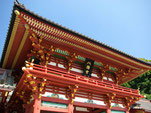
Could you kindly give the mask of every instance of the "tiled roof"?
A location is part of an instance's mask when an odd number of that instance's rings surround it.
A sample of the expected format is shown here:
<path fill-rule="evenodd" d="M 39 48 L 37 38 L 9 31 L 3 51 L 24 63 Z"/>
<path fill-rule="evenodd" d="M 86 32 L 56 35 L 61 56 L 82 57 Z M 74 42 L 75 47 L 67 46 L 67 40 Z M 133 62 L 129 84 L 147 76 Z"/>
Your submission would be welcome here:
<path fill-rule="evenodd" d="M 151 62 L 146 62 L 140 59 L 136 58 L 121 51 L 114 48 L 112 48 L 112 47 L 100 42 L 89 37 L 77 32 L 67 28 L 57 23 L 51 22 L 53 21 L 47 20 L 48 19 L 42 17 L 27 9 L 26 9 L 24 5 L 18 4 L 15 2 L 15 4 L 13 10 L 18 9 L 23 11 L 31 16 L 33 16 L 33 17 L 38 19 L 43 22 L 56 27 L 65 31 L 69 33 L 73 34 L 77 36 L 79 36 L 79 37 L 92 42 L 100 46 L 115 52 L 124 56 L 130 58 L 134 60 L 151 66 Z M 12 26 L 14 22 L 14 11 L 12 14 L 11 21 L 9 26 L 9 30 L 8 31 L 7 36 L 4 47 L 1 59 L 0 66 L 2 65 L 4 58 L 5 54 L 8 44 L 10 36 L 12 30 Z"/>
<path fill-rule="evenodd" d="M 148 112 L 151 112 L 151 101 L 149 100 L 145 100 L 143 99 L 138 101 L 134 104 L 136 105 L 131 108 L 135 109 L 143 109 Z"/>
<path fill-rule="evenodd" d="M 5 84 L 0 84 L 0 89 L 12 91 L 17 87 Z"/>

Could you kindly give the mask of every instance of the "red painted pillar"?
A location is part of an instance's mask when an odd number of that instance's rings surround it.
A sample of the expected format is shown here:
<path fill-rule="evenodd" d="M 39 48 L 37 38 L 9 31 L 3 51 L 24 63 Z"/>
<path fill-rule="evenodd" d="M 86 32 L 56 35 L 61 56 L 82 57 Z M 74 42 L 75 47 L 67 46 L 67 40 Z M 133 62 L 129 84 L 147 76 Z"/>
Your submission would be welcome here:
<path fill-rule="evenodd" d="M 72 97 L 69 97 L 68 104 L 68 113 L 73 113 L 73 102 Z"/>
<path fill-rule="evenodd" d="M 111 109 L 109 108 L 107 108 L 106 113 L 111 113 Z"/>
<path fill-rule="evenodd" d="M 25 109 L 25 113 L 30 113 L 30 109 L 28 105 L 26 105 Z"/>
<path fill-rule="evenodd" d="M 127 113 L 129 113 L 128 109 L 126 112 Z"/>
<path fill-rule="evenodd" d="M 4 90 L 2 93 L 2 99 L 1 103 L 5 103 L 9 92 L 7 91 L 5 92 Z"/>
<path fill-rule="evenodd" d="M 26 104 L 25 107 L 25 113 L 32 113 L 33 109 L 34 102 L 33 101 L 29 104 Z"/>
<path fill-rule="evenodd" d="M 69 90 L 67 93 L 68 103 L 68 113 L 73 113 L 73 104 L 74 100 L 73 99 L 75 98 L 75 94 L 77 90 L 78 86 L 76 85 L 74 86 L 68 86 Z"/>
<path fill-rule="evenodd" d="M 35 99 L 35 101 L 33 107 L 33 113 L 40 113 L 41 100 L 42 99 Z"/>
<path fill-rule="evenodd" d="M 73 104 L 70 102 L 69 101 L 68 108 L 68 113 L 73 113 Z"/>

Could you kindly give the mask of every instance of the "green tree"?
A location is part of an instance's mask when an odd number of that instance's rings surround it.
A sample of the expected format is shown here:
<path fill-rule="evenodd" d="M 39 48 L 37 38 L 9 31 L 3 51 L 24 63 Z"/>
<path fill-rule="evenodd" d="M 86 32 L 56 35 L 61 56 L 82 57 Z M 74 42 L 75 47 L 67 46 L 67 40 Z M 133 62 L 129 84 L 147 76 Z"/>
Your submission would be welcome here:
<path fill-rule="evenodd" d="M 151 99 L 151 70 L 142 75 L 136 78 L 131 81 L 130 81 L 122 85 L 129 88 L 138 89 L 139 89 L 141 94 L 146 96 L 144 97 L 147 99 Z M 145 58 L 141 58 L 139 59 L 143 60 L 147 62 L 151 62 L 151 60 L 143 59 Z"/>

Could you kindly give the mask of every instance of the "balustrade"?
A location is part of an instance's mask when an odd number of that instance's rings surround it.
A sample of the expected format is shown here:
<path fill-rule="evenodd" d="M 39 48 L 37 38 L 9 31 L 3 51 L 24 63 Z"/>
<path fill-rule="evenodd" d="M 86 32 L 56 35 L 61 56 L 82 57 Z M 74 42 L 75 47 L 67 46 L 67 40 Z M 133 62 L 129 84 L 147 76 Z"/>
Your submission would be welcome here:
<path fill-rule="evenodd" d="M 43 66 L 31 63 L 27 63 L 30 65 L 29 68 L 30 69 L 31 69 L 42 72 L 49 74 L 52 74 L 57 76 L 61 76 L 62 77 L 71 79 L 77 81 L 81 81 L 87 83 L 94 84 L 92 85 L 100 86 L 106 88 L 110 88 L 118 91 L 127 92 L 135 94 L 139 94 L 139 91 L 134 89 L 128 88 L 118 85 L 106 82 L 99 80 L 95 80 L 97 79 L 90 78 L 80 75 L 68 72 L 68 71 L 59 70 L 54 68 L 50 67 Z"/>

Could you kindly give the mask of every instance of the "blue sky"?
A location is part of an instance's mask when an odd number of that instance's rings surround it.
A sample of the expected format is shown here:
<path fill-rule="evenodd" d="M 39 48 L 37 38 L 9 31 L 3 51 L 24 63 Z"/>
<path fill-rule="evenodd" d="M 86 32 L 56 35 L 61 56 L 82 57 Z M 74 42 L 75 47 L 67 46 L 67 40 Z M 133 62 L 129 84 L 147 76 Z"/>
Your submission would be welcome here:
<path fill-rule="evenodd" d="M 151 0 L 18 0 L 27 7 L 26 8 L 50 20 L 60 24 L 78 32 L 85 35 L 104 43 L 112 47 L 138 58 L 142 58 L 151 59 Z M 14 0 L 0 0 L 0 54 L 0 58 L 2 52 L 8 28 L 13 7 Z"/>

